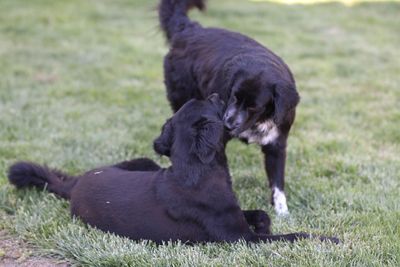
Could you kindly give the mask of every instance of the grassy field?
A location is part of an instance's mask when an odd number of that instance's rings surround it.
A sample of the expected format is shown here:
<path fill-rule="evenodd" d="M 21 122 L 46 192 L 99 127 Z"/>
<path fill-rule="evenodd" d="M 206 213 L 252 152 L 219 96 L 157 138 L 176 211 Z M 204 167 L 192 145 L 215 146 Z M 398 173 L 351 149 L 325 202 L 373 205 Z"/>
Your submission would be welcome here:
<path fill-rule="evenodd" d="M 298 109 L 298 115 L 289 141 L 287 171 L 287 192 L 290 217 L 278 219 L 271 208 L 261 156 L 256 146 L 246 146 L 236 141 L 229 143 L 228 152 L 235 190 L 244 209 L 263 208 L 273 216 L 273 232 L 304 231 L 337 236 L 344 241 L 339 245 L 324 244 L 316 241 L 302 241 L 295 244 L 277 243 L 248 246 L 244 244 L 187 246 L 180 244 L 168 244 L 159 247 L 147 242 L 134 242 L 89 228 L 69 216 L 68 204 L 47 193 L 34 190 L 15 191 L 7 182 L 6 173 L 9 164 L 20 159 L 49 164 L 75 174 L 93 167 L 139 156 L 149 156 L 167 167 L 169 161 L 157 157 L 152 149 L 152 140 L 158 135 L 162 124 L 171 114 L 165 95 L 162 74 L 162 59 L 167 50 L 164 39 L 158 27 L 154 0 L 69 0 L 0 0 L 0 228 L 28 242 L 35 247 L 35 253 L 65 260 L 73 264 L 87 266 L 359 266 L 400 266 L 400 2 L 355 3 L 351 6 L 338 3 L 287 5 L 280 2 L 220 0 L 210 0 L 208 13 L 193 12 L 191 16 L 205 25 L 227 28 L 247 34 L 266 45 L 285 59 L 294 72 L 302 99 Z"/>

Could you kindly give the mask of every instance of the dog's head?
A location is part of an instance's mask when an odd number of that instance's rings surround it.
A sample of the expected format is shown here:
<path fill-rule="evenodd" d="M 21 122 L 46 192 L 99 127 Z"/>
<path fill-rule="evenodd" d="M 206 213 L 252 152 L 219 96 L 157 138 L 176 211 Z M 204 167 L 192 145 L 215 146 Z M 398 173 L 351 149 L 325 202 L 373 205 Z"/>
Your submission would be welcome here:
<path fill-rule="evenodd" d="M 297 92 L 294 87 L 282 86 L 275 84 L 271 84 L 262 80 L 262 75 L 259 75 L 254 78 L 242 80 L 233 86 L 231 93 L 223 119 L 225 126 L 229 129 L 231 134 L 236 136 L 253 126 L 257 122 L 262 122 L 268 119 L 272 119 L 278 125 L 284 123 L 286 116 L 290 110 L 295 108 L 299 101 L 299 97 Z"/>
<path fill-rule="evenodd" d="M 172 162 L 176 160 L 183 161 L 198 161 L 204 164 L 210 163 L 214 158 L 216 153 L 222 149 L 223 126 L 222 117 L 224 104 L 217 94 L 213 94 L 205 100 L 197 100 L 193 99 L 189 101 L 164 124 L 161 134 L 154 142 L 154 149 L 158 154 L 167 156 L 171 158 Z"/>

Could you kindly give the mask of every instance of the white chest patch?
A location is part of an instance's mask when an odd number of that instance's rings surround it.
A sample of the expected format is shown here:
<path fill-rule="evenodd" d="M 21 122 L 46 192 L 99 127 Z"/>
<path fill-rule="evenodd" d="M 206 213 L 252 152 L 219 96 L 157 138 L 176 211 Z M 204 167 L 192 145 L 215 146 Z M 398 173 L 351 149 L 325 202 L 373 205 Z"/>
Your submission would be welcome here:
<path fill-rule="evenodd" d="M 275 142 L 275 141 L 279 135 L 279 131 L 277 127 L 273 121 L 272 120 L 268 120 L 264 122 L 257 124 L 253 127 L 239 134 L 239 137 L 247 140 L 248 143 L 256 143 L 260 145 L 267 145 L 267 144 Z"/>

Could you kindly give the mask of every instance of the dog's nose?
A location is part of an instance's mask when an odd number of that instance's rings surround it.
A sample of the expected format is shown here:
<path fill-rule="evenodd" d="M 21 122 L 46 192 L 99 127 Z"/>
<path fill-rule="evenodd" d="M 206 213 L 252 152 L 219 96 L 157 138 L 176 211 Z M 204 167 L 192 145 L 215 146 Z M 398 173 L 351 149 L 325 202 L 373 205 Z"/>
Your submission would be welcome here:
<path fill-rule="evenodd" d="M 230 130 L 234 129 L 234 127 L 235 129 L 237 125 L 234 122 L 234 118 L 232 117 L 228 117 L 224 116 L 224 123 L 225 127 L 229 129 Z"/>
<path fill-rule="evenodd" d="M 228 124 L 229 123 L 224 122 L 225 127 L 229 130 L 233 129 L 232 128 L 232 125 Z"/>

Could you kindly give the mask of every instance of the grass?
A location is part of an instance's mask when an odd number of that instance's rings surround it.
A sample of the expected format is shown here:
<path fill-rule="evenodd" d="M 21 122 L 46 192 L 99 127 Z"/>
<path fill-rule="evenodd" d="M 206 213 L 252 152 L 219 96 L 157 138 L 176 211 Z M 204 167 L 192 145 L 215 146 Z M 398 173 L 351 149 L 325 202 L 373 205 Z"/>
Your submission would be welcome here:
<path fill-rule="evenodd" d="M 338 236 L 344 242 L 338 246 L 314 241 L 302 241 L 295 244 L 278 243 L 247 246 L 243 243 L 193 246 L 169 243 L 158 247 L 148 242 L 135 242 L 100 232 L 70 218 L 67 203 L 47 193 L 34 190 L 15 191 L 7 182 L 6 171 L 9 164 L 20 159 L 49 164 L 75 174 L 93 167 L 139 156 L 149 156 L 167 167 L 169 161 L 157 157 L 152 150 L 152 141 L 158 134 L 162 124 L 171 114 L 165 95 L 162 74 L 162 59 L 167 50 L 163 37 L 157 26 L 155 0 L 107 1 L 1 0 L 0 9 L 0 227 L 33 244 L 37 253 L 51 256 L 84 266 L 329 266 L 400 266 L 400 75 L 400 34 L 400 4 L 396 2 L 355 3 L 351 6 L 335 3 L 303 5 L 287 5 L 280 3 L 225 0 L 209 1 L 208 13 L 193 12 L 191 16 L 205 25 L 228 28 L 247 34 L 269 47 L 285 59 L 294 72 L 302 99 L 289 142 L 287 172 L 288 203 L 291 214 L 288 218 L 277 218 L 271 208 L 261 156 L 256 146 L 246 146 L 236 141 L 229 143 L 228 152 L 235 191 L 244 209 L 263 208 L 273 216 L 273 232 L 304 231 Z"/>

